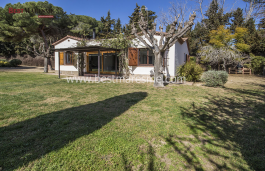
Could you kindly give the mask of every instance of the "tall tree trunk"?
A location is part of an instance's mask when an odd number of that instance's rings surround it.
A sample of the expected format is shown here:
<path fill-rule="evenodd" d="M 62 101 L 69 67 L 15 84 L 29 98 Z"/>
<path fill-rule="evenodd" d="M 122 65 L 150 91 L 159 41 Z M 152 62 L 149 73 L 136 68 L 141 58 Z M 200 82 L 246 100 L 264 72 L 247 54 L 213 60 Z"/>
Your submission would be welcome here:
<path fill-rule="evenodd" d="M 48 73 L 48 59 L 49 61 L 48 57 L 49 59 L 48 55 L 50 55 L 46 52 L 48 52 L 48 45 L 45 34 L 42 28 L 41 30 L 42 36 L 44 40 L 45 45 L 44 54 L 44 72 L 47 73 Z"/>
<path fill-rule="evenodd" d="M 162 61 L 163 53 L 161 52 L 155 52 L 154 55 L 155 53 L 155 58 L 154 73 L 154 87 L 164 87 L 163 80 L 163 72 Z"/>
<path fill-rule="evenodd" d="M 44 73 L 48 73 L 48 64 L 47 66 L 48 62 L 48 59 L 45 55 L 44 60 Z"/>

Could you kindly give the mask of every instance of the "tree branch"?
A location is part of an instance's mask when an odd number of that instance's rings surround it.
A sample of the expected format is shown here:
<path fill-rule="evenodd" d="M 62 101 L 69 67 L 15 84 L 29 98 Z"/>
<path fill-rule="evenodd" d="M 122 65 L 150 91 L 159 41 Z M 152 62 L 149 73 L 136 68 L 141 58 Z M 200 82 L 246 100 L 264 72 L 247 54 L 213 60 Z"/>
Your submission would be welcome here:
<path fill-rule="evenodd" d="M 130 34 L 132 34 L 136 37 L 147 47 L 152 50 L 153 49 L 142 37 L 137 34 L 137 29 L 135 28 L 134 21 L 131 25 L 132 29 L 132 33 Z"/>
<path fill-rule="evenodd" d="M 189 21 L 185 23 L 185 25 L 183 29 L 181 24 L 180 26 L 180 30 L 178 27 L 178 32 L 175 34 L 174 35 L 175 30 L 176 30 L 174 26 L 175 26 L 177 22 L 177 18 L 175 18 L 175 20 L 172 24 L 167 36 L 165 37 L 168 38 L 166 42 L 162 48 L 161 50 L 167 50 L 165 49 L 169 48 L 174 45 L 176 41 L 182 36 L 191 28 L 194 23 L 195 22 L 193 22 L 196 16 L 196 14 L 194 11 L 193 14 L 189 17 Z"/>

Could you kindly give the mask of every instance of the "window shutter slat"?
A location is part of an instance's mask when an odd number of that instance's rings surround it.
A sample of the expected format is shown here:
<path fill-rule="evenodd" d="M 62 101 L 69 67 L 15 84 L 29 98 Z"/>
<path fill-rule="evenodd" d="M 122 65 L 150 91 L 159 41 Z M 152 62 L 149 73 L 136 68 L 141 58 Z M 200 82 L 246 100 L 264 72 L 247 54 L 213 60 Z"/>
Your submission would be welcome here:
<path fill-rule="evenodd" d="M 64 65 L 64 53 L 62 52 L 60 52 L 59 56 L 60 54 L 60 65 Z"/>
<path fill-rule="evenodd" d="M 137 66 L 138 64 L 138 49 L 136 48 L 129 48 L 128 59 L 129 57 L 129 66 Z"/>

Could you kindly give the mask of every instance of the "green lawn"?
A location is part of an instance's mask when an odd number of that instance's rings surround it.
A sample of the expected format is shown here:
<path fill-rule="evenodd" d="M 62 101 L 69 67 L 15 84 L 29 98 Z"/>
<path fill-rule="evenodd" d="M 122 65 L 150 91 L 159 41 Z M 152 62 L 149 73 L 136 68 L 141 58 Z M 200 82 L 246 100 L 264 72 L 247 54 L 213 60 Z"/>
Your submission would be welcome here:
<path fill-rule="evenodd" d="M 0 72 L 0 170 L 150 170 L 265 170 L 265 78 L 245 75 L 230 76 L 225 88 L 211 88 L 202 86 L 174 85 L 169 85 L 162 89 L 153 88 L 152 83 L 138 84 L 114 83 L 110 84 L 96 83 L 69 83 L 65 80 L 59 79 L 55 76 L 38 73 L 28 73 Z"/>

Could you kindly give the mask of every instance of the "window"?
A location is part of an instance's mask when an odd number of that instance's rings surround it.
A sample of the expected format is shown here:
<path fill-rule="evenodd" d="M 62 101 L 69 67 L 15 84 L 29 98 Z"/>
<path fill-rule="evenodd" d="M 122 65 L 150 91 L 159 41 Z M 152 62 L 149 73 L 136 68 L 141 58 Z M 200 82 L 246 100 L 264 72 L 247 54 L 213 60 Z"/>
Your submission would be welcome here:
<path fill-rule="evenodd" d="M 116 66 L 117 68 L 118 71 L 118 65 L 119 67 L 118 61 L 116 55 L 117 54 L 111 53 L 104 53 L 103 56 L 103 70 L 107 72 L 115 72 L 116 70 Z"/>
<path fill-rule="evenodd" d="M 65 55 L 65 64 L 68 65 L 72 65 L 73 64 L 74 56 L 73 58 L 73 53 L 71 52 L 66 52 Z"/>
<path fill-rule="evenodd" d="M 89 71 L 92 72 L 98 72 L 98 66 L 99 68 L 98 63 L 98 54 L 89 54 Z M 102 67 L 101 64 L 102 66 L 101 55 L 100 58 L 100 71 L 102 71 Z"/>
<path fill-rule="evenodd" d="M 139 64 L 142 65 L 149 65 L 153 66 L 154 64 L 154 57 L 155 57 L 152 51 L 151 50 L 143 49 L 139 49 Z"/>

